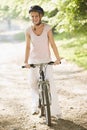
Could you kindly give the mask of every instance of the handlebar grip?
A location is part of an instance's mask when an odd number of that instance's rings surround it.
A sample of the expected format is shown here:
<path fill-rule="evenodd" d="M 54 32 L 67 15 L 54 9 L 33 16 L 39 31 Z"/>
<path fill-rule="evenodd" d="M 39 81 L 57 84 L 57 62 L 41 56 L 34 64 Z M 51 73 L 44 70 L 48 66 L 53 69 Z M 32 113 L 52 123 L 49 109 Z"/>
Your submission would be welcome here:
<path fill-rule="evenodd" d="M 24 66 L 22 66 L 22 68 L 27 68 Z"/>
<path fill-rule="evenodd" d="M 30 64 L 30 67 L 35 68 L 35 65 L 34 64 Z M 26 68 L 26 66 L 22 66 L 22 68 Z"/>
<path fill-rule="evenodd" d="M 52 65 L 56 62 L 52 61 L 48 63 L 48 65 Z M 61 65 L 61 60 L 60 63 Z"/>
<path fill-rule="evenodd" d="M 55 64 L 53 63 L 55 62 L 51 61 L 47 64 L 50 65 Z"/>

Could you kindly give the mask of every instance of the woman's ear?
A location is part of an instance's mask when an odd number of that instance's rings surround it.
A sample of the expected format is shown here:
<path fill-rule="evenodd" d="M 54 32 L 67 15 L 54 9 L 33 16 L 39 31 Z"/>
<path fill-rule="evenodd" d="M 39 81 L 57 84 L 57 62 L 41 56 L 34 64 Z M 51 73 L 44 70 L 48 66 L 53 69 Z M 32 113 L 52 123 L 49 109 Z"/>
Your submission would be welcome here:
<path fill-rule="evenodd" d="M 40 12 L 40 18 L 44 17 L 43 16 Z"/>

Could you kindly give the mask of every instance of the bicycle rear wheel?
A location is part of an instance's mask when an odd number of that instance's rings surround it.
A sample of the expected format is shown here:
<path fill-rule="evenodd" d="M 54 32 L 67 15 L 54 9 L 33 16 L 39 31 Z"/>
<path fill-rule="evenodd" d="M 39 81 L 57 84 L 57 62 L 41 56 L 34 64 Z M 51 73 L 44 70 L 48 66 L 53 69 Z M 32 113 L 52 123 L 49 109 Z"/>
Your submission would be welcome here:
<path fill-rule="evenodd" d="M 47 86 L 46 84 L 44 87 L 45 91 L 44 92 L 45 106 L 45 112 L 46 120 L 46 124 L 49 126 L 51 126 L 51 115 L 50 104 L 48 91 Z"/>

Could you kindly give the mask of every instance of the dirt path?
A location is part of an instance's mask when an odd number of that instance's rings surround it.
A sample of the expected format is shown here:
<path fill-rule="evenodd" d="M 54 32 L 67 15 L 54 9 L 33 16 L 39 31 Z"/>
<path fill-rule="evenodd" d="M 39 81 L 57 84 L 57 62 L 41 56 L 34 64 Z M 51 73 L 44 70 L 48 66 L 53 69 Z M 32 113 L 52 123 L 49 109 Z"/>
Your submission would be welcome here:
<path fill-rule="evenodd" d="M 17 44 L 13 44 L 9 41 L 8 45 L 7 43 L 0 44 L 0 130 L 87 130 L 87 71 L 81 68 L 74 64 L 71 64 L 65 60 L 62 60 L 62 64 L 58 66 L 54 67 L 54 77 L 55 83 L 57 87 L 57 90 L 59 98 L 59 104 L 61 107 L 62 114 L 61 119 L 58 120 L 54 118 L 52 118 L 52 126 L 51 128 L 47 127 L 45 123 L 45 119 L 39 118 L 39 116 L 32 116 L 30 113 L 30 96 L 28 82 L 27 76 L 28 74 L 27 70 L 22 70 L 20 66 L 23 62 L 24 50 L 24 43 Z"/>

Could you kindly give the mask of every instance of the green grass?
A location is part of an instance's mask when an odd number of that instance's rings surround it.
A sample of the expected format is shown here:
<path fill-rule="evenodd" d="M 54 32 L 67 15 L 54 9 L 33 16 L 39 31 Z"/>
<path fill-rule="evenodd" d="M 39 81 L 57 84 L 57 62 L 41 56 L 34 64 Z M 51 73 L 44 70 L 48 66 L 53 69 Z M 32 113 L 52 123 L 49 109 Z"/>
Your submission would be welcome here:
<path fill-rule="evenodd" d="M 14 39 L 21 42 L 24 41 L 25 41 L 25 36 L 24 32 L 18 32 L 20 33 L 16 33 L 14 36 Z"/>
<path fill-rule="evenodd" d="M 85 68 L 83 69 L 87 69 L 87 34 L 85 33 L 83 33 L 79 32 L 81 33 L 69 34 L 65 34 L 67 33 L 63 34 L 55 35 L 55 40 L 62 43 L 61 44 L 59 47 L 59 51 L 61 56 L 66 58 L 68 60 L 74 62 L 79 66 Z"/>

